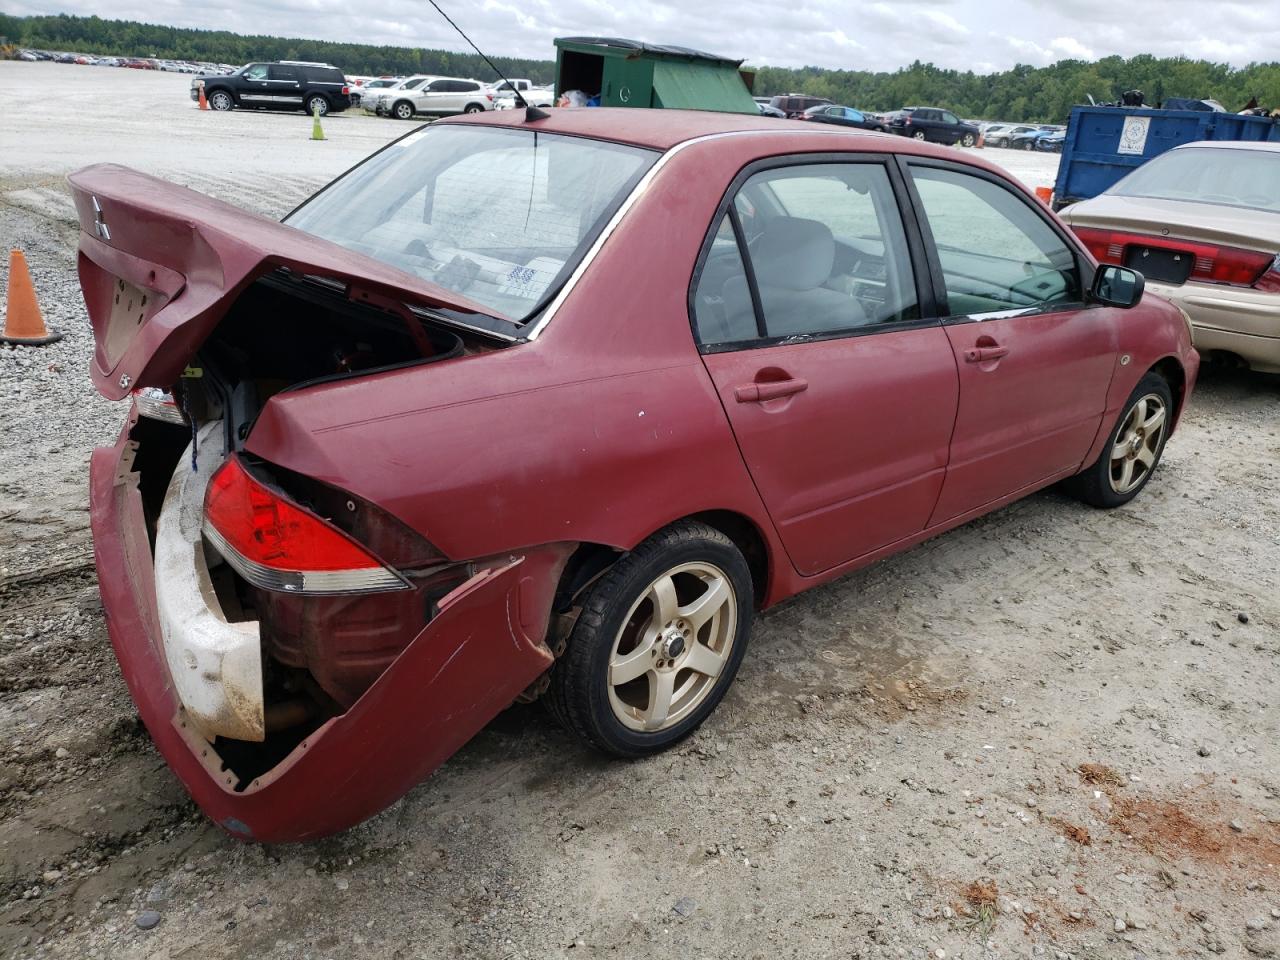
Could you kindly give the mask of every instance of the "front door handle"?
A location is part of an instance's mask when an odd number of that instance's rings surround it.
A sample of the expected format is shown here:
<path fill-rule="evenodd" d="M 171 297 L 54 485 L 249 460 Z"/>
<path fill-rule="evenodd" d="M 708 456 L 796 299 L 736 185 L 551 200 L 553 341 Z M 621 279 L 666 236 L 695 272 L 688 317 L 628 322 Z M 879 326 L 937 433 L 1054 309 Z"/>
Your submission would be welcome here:
<path fill-rule="evenodd" d="M 762 402 L 790 396 L 807 390 L 808 384 L 806 380 L 799 378 L 786 379 L 788 380 L 759 382 L 738 386 L 735 390 L 735 397 L 739 403 L 756 402 Z"/>
<path fill-rule="evenodd" d="M 1009 348 L 1005 346 L 993 345 L 966 349 L 964 354 L 966 362 L 983 362 L 1001 359 L 1009 353 Z"/>

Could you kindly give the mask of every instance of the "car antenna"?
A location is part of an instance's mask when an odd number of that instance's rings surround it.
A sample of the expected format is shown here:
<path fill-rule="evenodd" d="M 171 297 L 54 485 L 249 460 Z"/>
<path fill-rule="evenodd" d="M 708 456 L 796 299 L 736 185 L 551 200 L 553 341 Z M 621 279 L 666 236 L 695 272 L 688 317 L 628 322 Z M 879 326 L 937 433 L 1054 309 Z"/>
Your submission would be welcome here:
<path fill-rule="evenodd" d="M 498 69 L 494 64 L 444 11 L 435 0 L 428 0 L 437 11 L 462 37 L 512 91 L 516 100 L 526 111 L 525 122 L 549 118 L 549 114 L 529 104 L 517 88 Z"/>

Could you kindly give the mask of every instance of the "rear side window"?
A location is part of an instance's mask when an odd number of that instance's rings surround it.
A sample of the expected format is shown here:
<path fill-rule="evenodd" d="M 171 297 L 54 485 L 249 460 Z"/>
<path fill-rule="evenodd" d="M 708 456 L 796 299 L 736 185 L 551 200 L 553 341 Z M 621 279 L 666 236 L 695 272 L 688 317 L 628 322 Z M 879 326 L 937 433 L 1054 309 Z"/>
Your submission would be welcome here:
<path fill-rule="evenodd" d="M 752 175 L 739 191 L 718 229 L 694 293 L 695 325 L 700 343 L 710 345 L 779 338 L 837 334 L 872 326 L 918 319 L 919 310 L 905 235 L 887 170 L 879 163 L 798 164 Z M 745 258 L 735 238 L 735 224 L 748 252 Z"/>
<path fill-rule="evenodd" d="M 311 82 L 322 83 L 329 83 L 342 84 L 344 80 L 343 74 L 339 70 L 332 68 L 310 68 L 305 71 L 307 79 Z"/>
<path fill-rule="evenodd" d="M 269 69 L 269 79 L 280 81 L 297 81 L 299 78 L 299 73 L 297 67 L 278 65 L 272 65 Z"/>
<path fill-rule="evenodd" d="M 1032 208 L 1033 201 L 984 178 L 947 169 L 911 165 L 912 174 L 936 247 L 942 270 L 950 315 L 959 316 L 1078 303 L 1082 295 L 1075 252 Z"/>

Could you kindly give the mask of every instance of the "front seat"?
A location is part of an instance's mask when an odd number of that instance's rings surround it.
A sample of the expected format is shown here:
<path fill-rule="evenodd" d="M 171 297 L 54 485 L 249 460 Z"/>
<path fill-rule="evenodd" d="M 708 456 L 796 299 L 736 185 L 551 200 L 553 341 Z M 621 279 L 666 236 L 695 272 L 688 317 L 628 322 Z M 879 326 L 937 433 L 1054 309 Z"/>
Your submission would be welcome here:
<path fill-rule="evenodd" d="M 830 277 L 835 257 L 835 241 L 830 229 L 819 221 L 794 217 L 779 217 L 770 221 L 749 247 L 769 337 L 777 337 L 834 332 L 866 324 L 868 319 L 858 299 L 822 286 Z M 754 334 L 755 324 L 748 286 L 742 277 L 734 277 L 726 282 L 723 297 L 728 326 L 736 332 Z"/>

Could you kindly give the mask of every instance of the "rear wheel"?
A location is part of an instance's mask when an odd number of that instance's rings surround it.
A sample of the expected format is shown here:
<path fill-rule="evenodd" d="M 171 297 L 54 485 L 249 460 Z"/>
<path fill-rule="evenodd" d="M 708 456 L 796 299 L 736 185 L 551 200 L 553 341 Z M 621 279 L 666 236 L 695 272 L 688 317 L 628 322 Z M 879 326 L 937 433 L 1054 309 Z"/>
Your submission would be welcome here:
<path fill-rule="evenodd" d="M 234 108 L 234 102 L 232 96 L 227 92 L 222 90 L 218 90 L 207 96 L 207 102 L 211 109 L 219 111 L 228 111 Z"/>
<path fill-rule="evenodd" d="M 471 114 L 483 112 L 484 108 L 483 106 L 477 103 L 471 103 L 466 106 L 464 110 L 464 114 Z"/>
<path fill-rule="evenodd" d="M 308 115 L 314 115 L 318 112 L 320 116 L 325 116 L 329 111 L 329 105 L 327 99 L 320 95 L 313 95 L 306 100 L 305 108 Z"/>
<path fill-rule="evenodd" d="M 926 141 L 926 133 L 923 131 L 916 131 L 913 135 L 913 139 L 920 141 Z"/>
<path fill-rule="evenodd" d="M 661 751 L 688 735 L 710 715 L 732 682 L 745 651 L 753 608 L 751 573 L 741 552 L 724 534 L 701 523 L 685 521 L 657 533 L 620 560 L 591 587 L 563 654 L 553 667 L 545 703 L 562 724 L 600 750 L 621 757 L 640 757 Z"/>
<path fill-rule="evenodd" d="M 408 101 L 401 101 L 396 103 L 392 110 L 393 115 L 398 119 L 405 120 L 409 120 L 413 118 L 415 110 L 412 104 Z"/>
<path fill-rule="evenodd" d="M 1158 464 L 1170 431 L 1174 412 L 1172 392 L 1167 381 L 1156 372 L 1148 372 L 1133 391 L 1098 460 L 1090 467 L 1067 483 L 1071 491 L 1086 503 L 1101 508 L 1113 508 L 1129 502 L 1144 488 Z"/>

